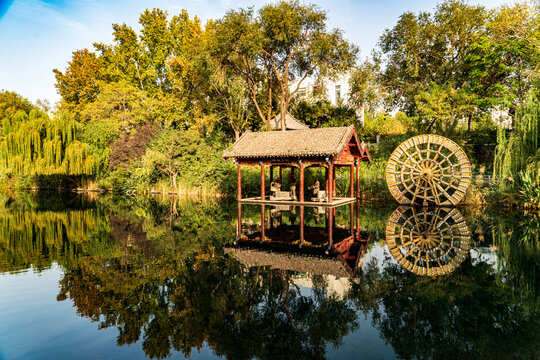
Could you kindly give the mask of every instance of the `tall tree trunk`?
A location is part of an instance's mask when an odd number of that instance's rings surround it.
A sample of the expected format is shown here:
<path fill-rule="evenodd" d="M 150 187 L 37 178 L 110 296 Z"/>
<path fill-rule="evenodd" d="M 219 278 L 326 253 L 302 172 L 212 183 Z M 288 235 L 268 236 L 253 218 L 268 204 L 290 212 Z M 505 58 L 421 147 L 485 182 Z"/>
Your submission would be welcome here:
<path fill-rule="evenodd" d="M 285 125 L 286 119 L 286 110 L 285 106 L 282 105 L 281 108 L 281 120 L 280 118 L 281 126 L 281 131 L 285 131 L 286 129 Z"/>
<path fill-rule="evenodd" d="M 358 122 L 359 121 L 362 127 L 362 129 L 365 125 L 365 109 L 363 104 L 360 104 L 357 111 L 358 118 Z"/>

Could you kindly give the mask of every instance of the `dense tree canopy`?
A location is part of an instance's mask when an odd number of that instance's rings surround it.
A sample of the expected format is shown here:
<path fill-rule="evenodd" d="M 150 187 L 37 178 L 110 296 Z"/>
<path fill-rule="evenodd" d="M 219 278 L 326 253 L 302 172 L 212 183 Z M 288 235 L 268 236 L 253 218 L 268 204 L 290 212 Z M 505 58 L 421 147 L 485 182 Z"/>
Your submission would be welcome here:
<path fill-rule="evenodd" d="M 249 89 L 252 100 L 262 121 L 268 125 L 274 114 L 272 107 L 274 100 L 278 105 L 277 109 L 281 114 L 281 128 L 285 131 L 284 120 L 291 99 L 298 91 L 303 81 L 309 76 L 333 76 L 343 73 L 353 65 L 356 59 L 357 48 L 345 40 L 341 31 L 337 29 L 326 30 L 327 15 L 314 5 L 305 5 L 297 0 L 291 0 L 263 6 L 255 17 L 252 9 L 231 10 L 222 19 L 217 22 L 215 35 L 218 46 L 217 50 L 223 64 L 230 67 L 239 75 L 243 76 Z M 266 95 L 266 112 L 256 94 L 263 88 Z"/>
<path fill-rule="evenodd" d="M 418 117 L 421 131 L 442 130 L 452 130 L 462 118 L 468 118 L 470 130 L 470 120 L 497 106 L 509 107 L 512 114 L 517 106 L 524 103 L 525 97 L 535 82 L 538 74 L 540 37 L 538 9 L 530 5 L 517 4 L 512 7 L 504 6 L 498 9 L 488 10 L 481 6 L 471 5 L 459 0 L 449 0 L 437 5 L 434 13 L 425 12 L 415 13 L 407 12 L 402 15 L 393 29 L 387 29 L 380 39 L 380 48 L 385 66 L 381 76 L 381 83 L 390 93 L 393 106 L 399 106 L 409 115 Z"/>

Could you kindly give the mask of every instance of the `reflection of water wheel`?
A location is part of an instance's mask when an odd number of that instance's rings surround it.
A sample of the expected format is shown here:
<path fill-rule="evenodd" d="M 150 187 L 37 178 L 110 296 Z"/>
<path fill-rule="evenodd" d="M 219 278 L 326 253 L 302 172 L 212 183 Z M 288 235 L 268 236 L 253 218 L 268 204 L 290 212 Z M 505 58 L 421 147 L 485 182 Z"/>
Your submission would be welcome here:
<path fill-rule="evenodd" d="M 390 191 L 396 200 L 401 204 L 412 204 L 425 205 L 429 202 L 439 205 L 456 205 L 464 196 L 471 182 L 471 167 L 467 156 L 457 144 L 450 140 L 439 135 L 428 134 L 413 137 L 400 144 L 391 155 L 386 168 L 386 180 Z"/>
<path fill-rule="evenodd" d="M 458 210 L 451 208 L 422 209 L 418 210 L 412 207 L 399 206 L 389 218 L 386 229 L 386 241 L 391 254 L 404 268 L 416 274 L 421 275 L 435 276 L 450 273 L 455 270 L 466 257 L 471 247 L 470 233 L 463 217 Z"/>

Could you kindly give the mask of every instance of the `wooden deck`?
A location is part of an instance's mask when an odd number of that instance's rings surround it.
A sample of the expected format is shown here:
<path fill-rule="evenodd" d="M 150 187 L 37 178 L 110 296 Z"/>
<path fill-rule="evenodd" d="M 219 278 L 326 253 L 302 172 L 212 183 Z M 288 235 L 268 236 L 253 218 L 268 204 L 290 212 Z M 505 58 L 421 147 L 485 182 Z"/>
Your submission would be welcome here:
<path fill-rule="evenodd" d="M 271 200 L 266 197 L 263 201 L 261 197 L 252 197 L 250 198 L 244 198 L 239 201 L 243 204 L 248 204 L 281 205 L 306 206 L 317 207 L 332 207 L 339 206 L 355 202 L 357 198 L 351 197 L 347 197 L 335 198 L 330 202 L 299 201 L 289 200 Z"/>

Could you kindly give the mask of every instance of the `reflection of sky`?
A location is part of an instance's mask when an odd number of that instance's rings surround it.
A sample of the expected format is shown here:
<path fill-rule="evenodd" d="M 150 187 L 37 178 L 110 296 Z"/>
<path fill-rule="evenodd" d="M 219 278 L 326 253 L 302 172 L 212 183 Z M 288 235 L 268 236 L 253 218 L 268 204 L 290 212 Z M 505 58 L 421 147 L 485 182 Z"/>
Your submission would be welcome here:
<path fill-rule="evenodd" d="M 364 313 L 356 312 L 358 326 L 356 330 L 345 335 L 337 347 L 332 344 L 327 344 L 325 358 L 330 359 L 395 359 L 396 355 L 391 345 L 385 342 L 381 337 L 378 330 L 373 326 L 372 313 L 373 312 L 369 311 Z M 300 290 L 300 294 L 305 297 L 314 297 L 314 291 L 310 285 L 306 286 L 310 282 L 310 277 L 305 275 L 297 275 L 293 281 Z M 342 298 L 332 290 L 332 283 L 341 280 L 332 276 L 325 276 L 328 286 L 326 289 L 327 295 L 336 296 L 340 301 Z M 381 306 L 379 310 L 381 314 L 385 314 L 384 307 Z M 354 309 L 354 305 L 348 301 L 349 306 Z M 350 283 L 350 278 L 345 280 Z M 295 290 L 298 288 L 294 287 L 291 289 Z"/>
<path fill-rule="evenodd" d="M 89 318 L 78 316 L 71 300 L 56 301 L 59 290 L 58 284 L 64 272 L 56 263 L 51 268 L 38 273 L 33 271 L 22 272 L 16 275 L 8 274 L 0 274 L 0 323 L 0 359 L 142 359 L 146 359 L 142 348 L 142 339 L 130 346 L 117 346 L 118 330 L 114 327 L 97 330 L 97 324 Z M 200 350 L 192 352 L 192 359 L 203 359 L 216 358 L 206 343 Z M 179 353 L 172 351 L 172 358 L 183 358 Z"/>
<path fill-rule="evenodd" d="M 150 6 L 147 1 L 137 0 L 106 1 L 102 0 L 73 1 L 61 0 L 0 0 L 0 89 L 15 91 L 32 100 L 40 99 L 59 100 L 54 87 L 53 68 L 64 69 L 73 51 L 83 48 L 92 48 L 92 42 L 112 42 L 111 23 L 124 23 L 138 29 L 137 19 L 140 13 Z M 323 0 L 312 0 L 328 12 L 330 26 L 343 29 L 346 37 L 360 47 L 362 57 L 368 56 L 385 28 L 392 27 L 404 11 L 432 10 L 434 2 L 430 0 L 415 0 L 409 1 L 387 0 L 383 1 Z M 261 0 L 159 0 L 151 2 L 151 7 L 158 7 L 168 11 L 171 16 L 185 9 L 192 15 L 198 15 L 203 21 L 222 17 L 227 9 L 252 6 L 257 8 L 268 1 Z M 471 3 L 482 3 L 490 8 L 506 1 L 502 0 L 472 0 Z"/>
<path fill-rule="evenodd" d="M 476 247 L 471 249 L 470 254 L 472 264 L 476 266 L 476 265 L 480 263 L 484 263 L 488 264 L 492 267 L 494 271 L 496 271 L 499 263 L 499 261 L 504 262 L 503 258 L 499 259 L 496 253 L 492 248 L 485 246 L 481 247 Z"/>

